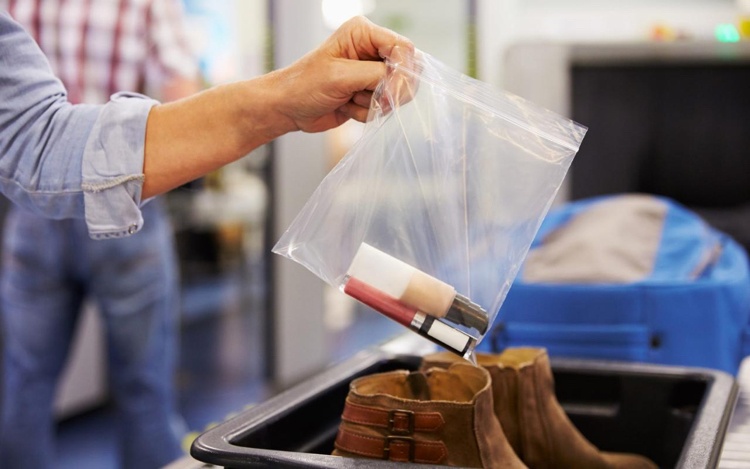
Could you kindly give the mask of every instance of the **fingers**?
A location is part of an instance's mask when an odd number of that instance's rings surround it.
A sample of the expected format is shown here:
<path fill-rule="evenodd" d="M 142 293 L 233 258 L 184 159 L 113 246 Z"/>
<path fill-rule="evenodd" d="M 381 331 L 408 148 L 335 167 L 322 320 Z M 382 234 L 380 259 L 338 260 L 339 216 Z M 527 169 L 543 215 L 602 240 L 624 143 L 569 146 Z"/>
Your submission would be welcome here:
<path fill-rule="evenodd" d="M 354 94 L 352 98 L 352 102 L 357 105 L 365 108 L 369 108 L 373 93 L 370 91 L 361 91 Z"/>
<path fill-rule="evenodd" d="M 362 122 L 366 121 L 372 97 L 372 93 L 386 75 L 388 68 L 383 58 L 403 57 L 409 54 L 414 55 L 415 49 L 411 42 L 392 31 L 375 25 L 363 17 L 347 21 L 319 47 L 284 69 L 277 73 L 277 84 L 290 91 L 277 93 L 282 96 L 298 96 L 299 99 L 287 99 L 292 105 L 280 105 L 281 113 L 294 123 L 297 129 L 311 132 L 327 130 L 340 124 L 351 118 Z"/>
<path fill-rule="evenodd" d="M 336 74 L 341 93 L 346 96 L 353 96 L 358 92 L 374 90 L 381 79 L 385 76 L 387 68 L 383 62 L 347 60 L 339 62 L 340 68 Z"/>
<path fill-rule="evenodd" d="M 349 118 L 354 119 L 360 122 L 366 122 L 369 111 L 369 106 L 361 106 L 351 101 L 339 107 L 338 111 Z"/>
<path fill-rule="evenodd" d="M 339 110 L 347 116 L 360 122 L 365 122 L 368 116 L 371 101 L 373 92 L 369 91 L 363 91 L 354 94 L 351 101 L 342 106 Z"/>
<path fill-rule="evenodd" d="M 349 20 L 340 27 L 334 34 L 340 47 L 340 51 L 347 58 L 356 58 L 362 60 L 380 60 L 390 57 L 396 47 L 413 53 L 414 45 L 408 39 L 388 29 L 376 25 L 363 17 L 359 16 Z"/>

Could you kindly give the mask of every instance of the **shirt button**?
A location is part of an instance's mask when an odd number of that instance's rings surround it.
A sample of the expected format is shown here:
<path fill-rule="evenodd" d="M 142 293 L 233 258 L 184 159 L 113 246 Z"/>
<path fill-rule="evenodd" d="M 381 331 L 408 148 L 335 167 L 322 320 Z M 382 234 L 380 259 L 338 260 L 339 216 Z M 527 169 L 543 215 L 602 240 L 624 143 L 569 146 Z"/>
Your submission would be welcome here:
<path fill-rule="evenodd" d="M 128 227 L 128 234 L 132 234 L 136 233 L 137 229 L 137 224 L 133 224 Z"/>

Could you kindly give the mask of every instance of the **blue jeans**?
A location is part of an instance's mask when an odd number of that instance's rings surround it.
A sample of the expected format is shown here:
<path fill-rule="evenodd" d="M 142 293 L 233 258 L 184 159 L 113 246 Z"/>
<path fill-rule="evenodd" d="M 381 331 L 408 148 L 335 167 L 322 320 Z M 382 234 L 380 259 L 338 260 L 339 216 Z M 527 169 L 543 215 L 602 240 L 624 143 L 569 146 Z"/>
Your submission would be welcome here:
<path fill-rule="evenodd" d="M 183 430 L 175 410 L 174 381 L 177 333 L 178 273 L 172 230 L 161 201 L 155 200 L 143 207 L 144 226 L 141 232 L 131 237 L 107 240 L 90 240 L 84 220 L 47 220 L 14 207 L 6 222 L 1 290 L 5 348 L 4 358 L 5 374 L 0 439 L 0 466 L 42 469 L 54 466 L 54 420 L 52 409 L 55 388 L 71 344 L 71 340 L 84 298 L 91 297 L 98 304 L 106 331 L 109 385 L 115 401 L 121 464 L 126 468 L 158 468 L 182 455 L 180 440 Z"/>

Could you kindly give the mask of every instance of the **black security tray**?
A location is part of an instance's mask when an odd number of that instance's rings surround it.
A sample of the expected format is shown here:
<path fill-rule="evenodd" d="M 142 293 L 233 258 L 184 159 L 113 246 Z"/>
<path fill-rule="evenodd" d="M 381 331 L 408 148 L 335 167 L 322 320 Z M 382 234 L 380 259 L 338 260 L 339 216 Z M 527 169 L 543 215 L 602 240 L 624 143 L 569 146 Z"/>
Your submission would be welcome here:
<path fill-rule="evenodd" d="M 557 397 L 576 426 L 589 440 L 602 450 L 632 452 L 648 456 L 662 468 L 715 468 L 719 458 L 726 429 L 736 400 L 737 386 L 733 377 L 724 372 L 706 369 L 571 359 L 552 359 Z M 391 355 L 377 349 L 360 354 L 205 432 L 196 439 L 191 448 L 191 455 L 201 461 L 229 468 L 265 467 L 346 468 L 356 467 L 391 468 L 407 467 L 406 464 L 379 460 L 342 458 L 330 455 L 350 381 L 360 376 L 398 369 L 417 370 L 421 357 L 409 355 Z"/>

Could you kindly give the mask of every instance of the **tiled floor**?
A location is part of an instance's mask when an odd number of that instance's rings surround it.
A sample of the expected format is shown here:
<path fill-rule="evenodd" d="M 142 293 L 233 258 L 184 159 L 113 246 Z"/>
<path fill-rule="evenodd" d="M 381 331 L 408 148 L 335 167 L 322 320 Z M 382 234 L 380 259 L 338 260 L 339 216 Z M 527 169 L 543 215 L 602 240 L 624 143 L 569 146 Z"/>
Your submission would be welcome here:
<path fill-rule="evenodd" d="M 262 376 L 263 285 L 256 282 L 247 283 L 239 277 L 227 277 L 219 281 L 208 281 L 193 285 L 184 291 L 180 367 L 178 373 L 179 407 L 191 432 L 200 432 L 212 423 L 221 421 L 235 413 L 270 396 L 270 387 Z M 61 422 L 58 427 L 59 467 L 65 469 L 108 469 L 116 467 L 112 410 L 105 407 Z M 332 333 L 333 356 L 342 359 L 374 343 L 381 342 L 404 329 L 371 311 L 357 310 L 354 315 L 355 319 L 347 329 Z"/>

